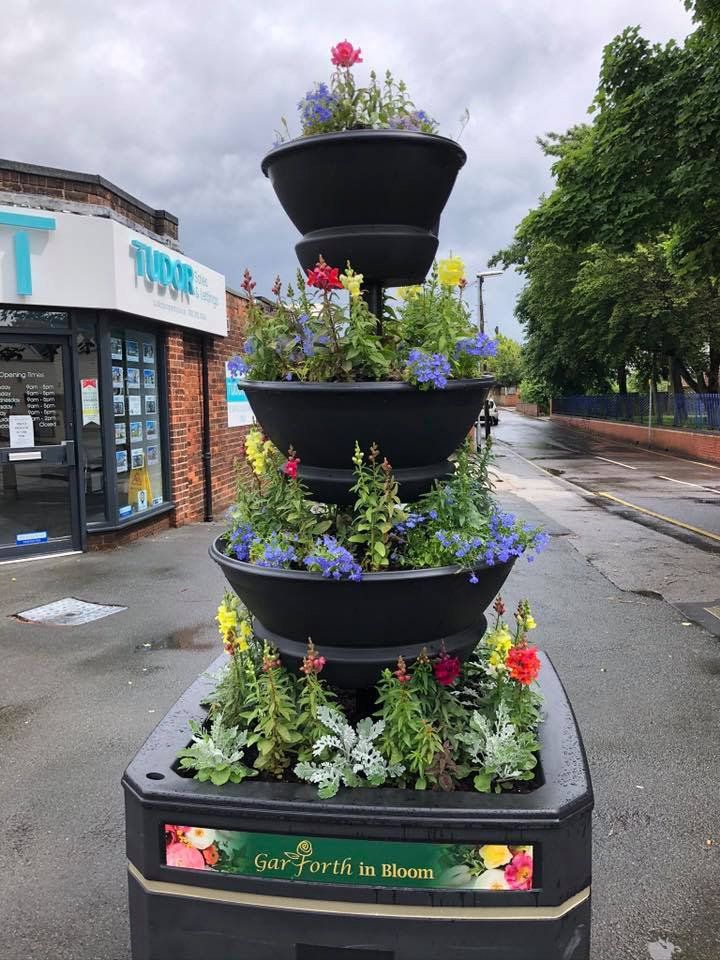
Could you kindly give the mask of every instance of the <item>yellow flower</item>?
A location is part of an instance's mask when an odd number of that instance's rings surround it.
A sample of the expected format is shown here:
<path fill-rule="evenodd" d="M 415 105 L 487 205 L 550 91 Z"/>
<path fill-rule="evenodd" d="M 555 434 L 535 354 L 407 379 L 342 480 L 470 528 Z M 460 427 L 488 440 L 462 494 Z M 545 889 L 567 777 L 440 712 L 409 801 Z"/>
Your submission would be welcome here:
<path fill-rule="evenodd" d="M 512 637 L 505 625 L 501 625 L 489 633 L 487 639 L 487 644 L 502 658 L 503 664 L 507 654 L 512 646 Z"/>
<path fill-rule="evenodd" d="M 272 442 L 268 440 L 263 440 L 263 435 L 258 429 L 252 429 L 248 434 L 245 441 L 246 456 L 254 473 L 259 477 L 265 474 L 267 467 L 267 463 L 268 457 L 272 449 Z"/>
<path fill-rule="evenodd" d="M 456 286 L 465 277 L 465 266 L 461 258 L 457 256 L 452 256 L 438 262 L 438 278 L 441 285 L 451 287 Z"/>
<path fill-rule="evenodd" d="M 488 663 L 490 667 L 492 667 L 495 673 L 501 669 L 505 669 L 506 654 L 502 654 L 497 651 L 493 651 L 488 658 Z"/>
<path fill-rule="evenodd" d="M 530 630 L 535 629 L 537 625 L 535 619 L 529 612 L 524 619 L 524 626 L 526 630 Z"/>
<path fill-rule="evenodd" d="M 364 278 L 363 274 L 355 274 L 349 266 L 344 273 L 340 277 L 340 281 L 342 285 L 348 292 L 353 299 L 358 299 L 361 295 L 361 285 Z"/>
<path fill-rule="evenodd" d="M 400 299 L 405 301 L 409 301 L 420 295 L 424 288 L 420 285 L 412 285 L 410 286 L 405 286 L 398 288 L 397 292 Z"/>
<path fill-rule="evenodd" d="M 216 619 L 221 637 L 225 641 L 228 637 L 237 627 L 237 615 L 236 611 L 230 608 L 223 603 L 218 608 Z"/>
<path fill-rule="evenodd" d="M 244 652 L 248 649 L 249 641 L 252 639 L 253 633 L 252 627 L 248 621 L 242 620 L 239 626 L 235 645 L 237 650 L 240 652 Z"/>
<path fill-rule="evenodd" d="M 512 853 L 507 845 L 484 845 L 479 848 L 479 852 L 487 869 L 496 869 L 509 863 L 512 859 Z"/>

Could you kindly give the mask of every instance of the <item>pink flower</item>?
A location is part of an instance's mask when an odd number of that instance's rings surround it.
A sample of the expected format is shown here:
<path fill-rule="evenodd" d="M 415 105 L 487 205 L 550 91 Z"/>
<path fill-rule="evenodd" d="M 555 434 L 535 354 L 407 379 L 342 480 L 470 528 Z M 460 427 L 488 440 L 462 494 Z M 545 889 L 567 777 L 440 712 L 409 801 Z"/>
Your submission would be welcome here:
<path fill-rule="evenodd" d="M 298 469 L 300 462 L 299 458 L 294 458 L 290 457 L 283 467 L 283 472 L 289 477 L 293 479 L 297 479 Z"/>
<path fill-rule="evenodd" d="M 533 858 L 526 853 L 519 853 L 514 856 L 512 860 L 505 868 L 504 874 L 509 887 L 514 890 L 529 890 L 532 888 L 533 868 Z"/>
<path fill-rule="evenodd" d="M 363 62 L 361 56 L 361 48 L 355 49 L 350 42 L 346 39 L 330 49 L 332 56 L 331 61 L 334 66 L 341 67 L 350 68 L 356 63 Z"/>
<path fill-rule="evenodd" d="M 205 869 L 206 866 L 204 857 L 200 850 L 181 842 L 173 842 L 168 845 L 166 851 L 166 863 L 168 866 L 193 869 Z"/>
<path fill-rule="evenodd" d="M 456 680 L 460 673 L 461 667 L 459 658 L 444 654 L 440 659 L 433 664 L 433 669 L 436 680 L 441 686 L 449 686 Z"/>

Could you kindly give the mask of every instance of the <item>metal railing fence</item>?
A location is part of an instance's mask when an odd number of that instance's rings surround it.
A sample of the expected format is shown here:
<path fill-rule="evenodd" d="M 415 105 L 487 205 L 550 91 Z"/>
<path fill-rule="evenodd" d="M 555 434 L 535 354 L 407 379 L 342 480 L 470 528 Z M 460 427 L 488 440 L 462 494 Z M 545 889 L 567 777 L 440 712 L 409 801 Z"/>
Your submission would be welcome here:
<path fill-rule="evenodd" d="M 652 412 L 650 393 L 609 394 L 590 396 L 573 396 L 554 399 L 551 406 L 554 414 L 626 422 L 643 425 L 681 427 L 688 429 L 720 430 L 720 394 L 687 392 L 681 394 L 659 393 L 652 398 Z"/>

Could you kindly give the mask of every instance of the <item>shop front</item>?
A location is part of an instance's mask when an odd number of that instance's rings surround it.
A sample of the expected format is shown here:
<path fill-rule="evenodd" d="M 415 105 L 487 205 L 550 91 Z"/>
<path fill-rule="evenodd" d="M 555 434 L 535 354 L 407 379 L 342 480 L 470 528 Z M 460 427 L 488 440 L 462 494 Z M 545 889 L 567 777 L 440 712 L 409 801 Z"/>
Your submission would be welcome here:
<path fill-rule="evenodd" d="M 84 549 L 95 540 L 107 546 L 113 536 L 166 515 L 179 523 L 175 493 L 203 476 L 197 469 L 212 446 L 211 437 L 204 437 L 201 450 L 172 412 L 183 412 L 170 392 L 170 378 L 185 407 L 199 411 L 207 404 L 208 363 L 221 356 L 228 331 L 225 278 L 178 252 L 176 242 L 131 228 L 126 218 L 0 204 L 0 562 Z M 198 352 L 204 370 L 189 361 Z"/>

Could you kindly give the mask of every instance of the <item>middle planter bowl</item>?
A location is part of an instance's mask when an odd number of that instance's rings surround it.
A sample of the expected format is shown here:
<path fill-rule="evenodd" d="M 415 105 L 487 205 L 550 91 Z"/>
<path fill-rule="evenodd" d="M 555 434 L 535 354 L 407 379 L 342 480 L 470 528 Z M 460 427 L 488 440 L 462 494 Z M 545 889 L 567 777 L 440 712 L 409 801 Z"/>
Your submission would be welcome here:
<path fill-rule="evenodd" d="M 233 559 L 223 553 L 223 536 L 210 546 L 210 555 L 219 565 L 233 589 L 254 616 L 256 635 L 276 646 L 289 665 L 300 666 L 309 637 L 328 660 L 324 673 L 328 680 L 348 689 L 374 686 L 383 667 L 393 667 L 399 655 L 414 660 L 425 646 L 432 657 L 444 650 L 462 659 L 470 654 L 486 628 L 484 613 L 509 576 L 515 559 L 474 570 L 478 583 L 469 583 L 469 573 L 456 566 L 437 568 L 366 573 L 359 582 L 323 578 L 320 574 L 262 567 Z"/>
<path fill-rule="evenodd" d="M 354 500 L 350 489 L 354 483 L 351 461 L 356 440 L 366 455 L 373 442 L 379 446 L 381 457 L 387 457 L 399 486 L 400 497 L 407 502 L 414 500 L 452 472 L 448 458 L 460 445 L 477 418 L 494 380 L 490 375 L 478 379 L 450 380 L 444 389 L 421 390 L 403 382 L 320 382 L 244 381 L 243 387 L 255 415 L 263 430 L 279 450 L 286 453 L 292 445 L 300 459 L 299 477 L 317 500 L 345 504 Z"/>

